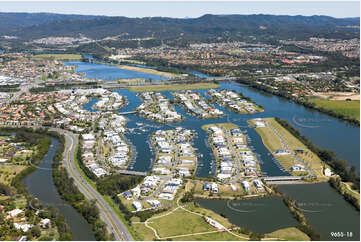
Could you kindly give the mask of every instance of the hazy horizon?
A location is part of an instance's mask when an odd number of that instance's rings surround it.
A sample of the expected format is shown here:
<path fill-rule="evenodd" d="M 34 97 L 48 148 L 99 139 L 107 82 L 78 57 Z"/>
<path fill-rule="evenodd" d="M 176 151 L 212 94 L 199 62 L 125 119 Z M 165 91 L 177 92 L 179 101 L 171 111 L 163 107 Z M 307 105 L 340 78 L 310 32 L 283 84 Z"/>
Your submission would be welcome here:
<path fill-rule="evenodd" d="M 43 2 L 33 2 L 29 1 L 23 2 L 5 2 L 1 1 L 0 13 L 43 13 L 66 14 L 94 15 L 103 16 L 120 16 L 133 18 L 154 17 L 187 18 L 197 18 L 206 14 L 219 15 L 249 15 L 260 14 L 269 15 L 310 16 L 319 15 L 328 16 L 336 18 L 360 18 L 360 2 L 355 1 L 347 2 L 297 2 L 293 1 L 273 2 L 262 2 L 258 1 L 254 2 L 208 2 L 204 1 L 200 2 L 137 2 L 89 2 L 85 1 L 69 2 L 57 2 L 53 1 Z"/>

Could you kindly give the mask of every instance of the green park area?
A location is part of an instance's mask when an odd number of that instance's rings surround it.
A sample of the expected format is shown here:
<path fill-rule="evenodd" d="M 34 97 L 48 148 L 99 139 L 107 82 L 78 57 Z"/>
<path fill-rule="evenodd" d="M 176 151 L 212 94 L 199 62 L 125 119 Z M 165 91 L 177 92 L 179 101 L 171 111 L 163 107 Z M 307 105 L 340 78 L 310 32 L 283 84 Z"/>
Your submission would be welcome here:
<path fill-rule="evenodd" d="M 321 108 L 332 112 L 336 114 L 336 115 L 340 115 L 348 117 L 360 121 L 360 101 L 358 100 L 347 101 L 345 100 L 331 100 L 325 99 L 311 98 L 313 99 L 309 99 L 309 102 L 316 104 L 316 108 Z"/>
<path fill-rule="evenodd" d="M 62 61 L 69 60 L 81 60 L 82 58 L 83 57 L 79 54 L 38 54 L 33 56 L 32 59 L 39 60 L 58 60 Z"/>
<path fill-rule="evenodd" d="M 280 229 L 265 235 L 265 238 L 281 238 L 282 240 L 293 241 L 310 241 L 310 238 L 304 233 L 298 229 L 294 227 L 290 227 L 288 228 Z"/>
<path fill-rule="evenodd" d="M 183 90 L 200 89 L 204 89 L 215 88 L 219 87 L 219 83 L 208 82 L 204 82 L 206 83 L 183 84 L 165 85 L 155 85 L 137 86 L 129 87 L 128 89 L 133 92 L 140 92 L 159 91 L 170 91 Z"/>
<path fill-rule="evenodd" d="M 266 127 L 256 127 L 255 129 L 257 133 L 261 136 L 263 143 L 269 151 L 273 153 L 279 150 L 290 150 L 291 154 L 275 155 L 275 157 L 286 170 L 288 170 L 294 165 L 299 164 L 299 160 L 302 160 L 306 165 L 312 169 L 315 175 L 319 178 L 324 177 L 323 172 L 323 166 L 329 167 L 323 163 L 319 157 L 306 147 L 302 142 L 292 135 L 289 131 L 284 128 L 273 118 L 262 118 L 266 123 Z M 255 120 L 250 120 L 248 121 L 252 126 L 255 122 Z M 296 175 L 303 175 L 301 174 L 293 174 Z M 294 157 L 297 156 L 298 160 Z"/>

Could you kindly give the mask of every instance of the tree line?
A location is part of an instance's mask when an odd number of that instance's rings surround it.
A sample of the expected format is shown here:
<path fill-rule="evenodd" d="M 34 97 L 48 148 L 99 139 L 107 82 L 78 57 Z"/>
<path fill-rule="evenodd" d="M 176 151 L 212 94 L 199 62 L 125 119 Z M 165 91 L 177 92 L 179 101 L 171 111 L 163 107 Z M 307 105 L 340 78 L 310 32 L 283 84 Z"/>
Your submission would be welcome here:
<path fill-rule="evenodd" d="M 96 239 L 100 241 L 107 240 L 114 240 L 114 235 L 108 233 L 105 223 L 101 219 L 99 210 L 94 200 L 89 201 L 79 190 L 74 183 L 73 178 L 70 178 L 65 168 L 61 164 L 63 158 L 63 154 L 65 150 L 65 140 L 64 136 L 59 134 L 55 132 L 52 132 L 51 135 L 58 138 L 59 142 L 58 148 L 55 154 L 52 166 L 53 166 L 53 173 L 54 183 L 61 197 L 72 205 L 84 218 L 88 222 L 91 227 L 93 232 Z"/>
<path fill-rule="evenodd" d="M 47 207 L 44 207 L 39 200 L 36 199 L 28 193 L 22 181 L 24 178 L 36 170 L 36 166 L 40 163 L 43 158 L 48 151 L 51 141 L 46 129 L 39 129 L 35 130 L 31 128 L 13 128 L 3 127 L 0 129 L 1 133 L 15 133 L 15 142 L 24 142 L 32 146 L 37 146 L 37 152 L 33 153 L 30 159 L 31 164 L 27 168 L 23 170 L 14 177 L 11 183 L 12 187 L 6 185 L 4 186 L 0 185 L 0 193 L 4 192 L 11 196 L 15 193 L 24 195 L 27 201 L 27 208 L 26 212 L 27 216 L 32 216 L 34 212 L 32 210 L 34 204 L 37 204 L 38 209 L 42 209 L 44 213 L 48 214 L 51 219 L 55 224 L 59 233 L 59 240 L 67 241 L 72 239 L 72 235 L 70 229 L 65 220 L 57 208 L 51 206 Z M 34 227 L 29 233 L 29 238 L 36 237 L 40 236 L 38 227 Z M 42 236 L 38 239 L 44 239 Z M 14 187 L 15 191 L 11 188 Z"/>
<path fill-rule="evenodd" d="M 279 118 L 275 118 L 276 121 L 304 144 L 306 145 L 306 147 L 319 156 L 321 160 L 328 164 L 333 170 L 336 173 L 341 177 L 342 181 L 347 182 L 352 182 L 355 189 L 359 191 L 360 189 L 360 178 L 356 170 L 356 166 L 349 166 L 348 162 L 342 159 L 337 158 L 335 152 L 321 148 L 315 145 L 304 136 L 296 129 L 286 121 Z"/>

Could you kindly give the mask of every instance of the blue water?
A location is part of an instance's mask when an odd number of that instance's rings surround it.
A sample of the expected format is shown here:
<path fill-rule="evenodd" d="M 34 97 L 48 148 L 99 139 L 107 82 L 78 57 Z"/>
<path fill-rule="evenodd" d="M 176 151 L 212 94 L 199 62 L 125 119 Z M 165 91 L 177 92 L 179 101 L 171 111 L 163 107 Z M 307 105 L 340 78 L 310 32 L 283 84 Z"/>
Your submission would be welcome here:
<path fill-rule="evenodd" d="M 190 71 L 189 73 L 201 78 L 208 78 L 209 76 L 203 73 L 196 71 Z"/>
<path fill-rule="evenodd" d="M 146 73 L 135 71 L 130 70 L 122 69 L 118 67 L 110 65 L 100 64 L 85 62 L 64 62 L 64 65 L 76 65 L 76 72 L 85 73 L 87 78 L 96 79 L 101 79 L 107 81 L 115 81 L 119 79 L 132 78 L 138 78 L 151 79 L 155 81 L 164 80 L 170 79 L 167 77 Z"/>
<path fill-rule="evenodd" d="M 236 91 L 241 93 L 264 107 L 265 112 L 254 114 L 236 114 L 218 105 L 214 105 L 223 111 L 226 115 L 218 119 L 200 119 L 188 114 L 181 106 L 175 106 L 176 111 L 183 115 L 185 118 L 182 122 L 169 125 L 161 125 L 138 116 L 134 113 L 126 116 L 129 120 L 127 128 L 137 128 L 136 122 L 140 122 L 147 125 L 145 132 L 128 133 L 126 136 L 136 147 L 138 155 L 135 164 L 130 165 L 129 169 L 140 171 L 148 171 L 151 167 L 154 154 L 152 154 L 148 144 L 144 143 L 149 140 L 150 134 L 156 130 L 162 128 L 171 128 L 180 126 L 197 131 L 197 136 L 194 140 L 194 145 L 203 156 L 199 161 L 199 166 L 197 170 L 197 175 L 202 176 L 208 176 L 214 172 L 214 158 L 210 149 L 206 144 L 207 133 L 201 129 L 202 125 L 210 123 L 232 122 L 240 126 L 243 131 L 247 133 L 250 138 L 250 144 L 260 156 L 262 171 L 269 175 L 284 175 L 285 173 L 281 171 L 278 165 L 263 144 L 259 136 L 253 129 L 249 128 L 246 121 L 253 118 L 260 117 L 279 117 L 287 121 L 300 131 L 302 135 L 306 136 L 315 144 L 326 149 L 333 150 L 339 158 L 345 159 L 359 170 L 360 153 L 360 131 L 359 127 L 352 126 L 346 123 L 313 110 L 311 110 L 282 98 L 275 96 L 232 82 L 221 82 L 219 89 L 227 89 Z M 126 97 L 128 101 L 128 105 L 120 109 L 119 112 L 128 111 L 132 111 L 141 104 L 141 99 L 134 93 L 127 90 L 115 90 Z M 93 70 L 86 62 L 85 68 L 83 64 L 81 66 L 88 75 L 94 75 L 93 71 L 98 70 L 102 73 L 119 68 L 98 64 L 90 64 L 98 66 Z M 173 99 L 172 92 L 160 92 L 170 99 Z M 203 96 L 209 98 L 206 94 L 206 90 L 195 90 Z"/>
<path fill-rule="evenodd" d="M 235 83 L 230 83 L 222 82 L 220 87 L 242 92 L 246 96 L 250 97 L 259 104 L 263 105 L 265 112 L 256 114 L 236 114 L 216 104 L 215 106 L 225 112 L 225 116 L 218 119 L 200 119 L 188 114 L 181 106 L 175 106 L 176 111 L 183 115 L 186 118 L 182 122 L 169 125 L 161 125 L 143 118 L 135 114 L 131 114 L 126 116 L 129 120 L 126 128 L 137 128 L 136 122 L 140 122 L 153 127 L 148 127 L 146 132 L 129 133 L 126 136 L 136 147 L 138 154 L 136 161 L 129 169 L 140 171 L 147 171 L 150 169 L 152 160 L 154 157 L 149 147 L 145 142 L 149 140 L 150 134 L 161 128 L 168 129 L 179 126 L 197 131 L 197 136 L 194 140 L 194 145 L 203 156 L 199 160 L 199 166 L 197 170 L 197 176 L 208 176 L 214 173 L 214 158 L 210 148 L 206 145 L 207 133 L 201 129 L 202 125 L 210 123 L 232 122 L 240 126 L 243 131 L 246 132 L 251 139 L 249 145 L 253 147 L 260 158 L 262 171 L 268 175 L 285 175 L 286 173 L 281 170 L 273 157 L 264 146 L 260 137 L 253 129 L 248 127 L 246 121 L 256 117 L 279 117 L 286 120 L 308 137 L 316 144 L 322 147 L 329 149 L 333 147 L 339 157 L 345 158 L 352 164 L 359 167 L 359 128 L 347 124 L 321 114 L 317 112 L 313 112 L 301 106 L 275 96 L 263 94 L 248 87 L 239 85 Z M 125 89 L 115 91 L 126 97 L 129 102 L 128 105 L 119 110 L 119 112 L 131 111 L 141 104 L 141 99 L 135 95 L 137 94 Z M 170 99 L 173 100 L 172 92 L 160 92 Z M 209 97 L 204 93 L 208 90 L 195 90 L 205 97 Z M 345 148 L 348 152 L 342 152 Z"/>
<path fill-rule="evenodd" d="M 97 98 L 91 98 L 88 103 L 83 104 L 83 108 L 86 110 L 90 111 L 91 112 L 97 112 L 98 110 L 93 108 L 93 105 L 100 100 Z"/>
<path fill-rule="evenodd" d="M 28 193 L 39 199 L 44 205 L 49 206 L 53 206 L 59 209 L 70 229 L 73 235 L 73 240 L 78 241 L 95 241 L 94 236 L 89 224 L 87 222 L 71 205 L 66 202 L 62 200 L 54 184 L 52 173 L 52 168 L 53 158 L 57 149 L 59 143 L 57 139 L 51 138 L 51 145 L 47 153 L 42 160 L 35 171 L 29 175 L 25 177 L 22 181 L 27 189 Z"/>

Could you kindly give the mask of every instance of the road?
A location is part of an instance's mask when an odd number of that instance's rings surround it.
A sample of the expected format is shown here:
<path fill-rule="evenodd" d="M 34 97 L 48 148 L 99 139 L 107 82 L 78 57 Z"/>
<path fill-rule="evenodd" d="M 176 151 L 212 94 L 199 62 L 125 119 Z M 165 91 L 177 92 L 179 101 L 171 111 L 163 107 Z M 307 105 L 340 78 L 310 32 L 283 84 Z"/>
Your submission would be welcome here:
<path fill-rule="evenodd" d="M 65 155 L 64 164 L 70 176 L 74 178 L 74 182 L 87 199 L 92 200 L 96 200 L 96 204 L 99 208 L 101 219 L 107 224 L 109 231 L 113 233 L 115 237 L 115 240 L 123 240 L 130 241 L 134 240 L 132 236 L 129 232 L 127 228 L 115 213 L 106 201 L 82 176 L 77 169 L 74 162 L 74 156 L 78 140 L 76 135 L 70 132 L 65 131 L 60 129 L 50 129 L 56 131 L 62 134 L 64 134 L 66 142 L 65 147 Z"/>

